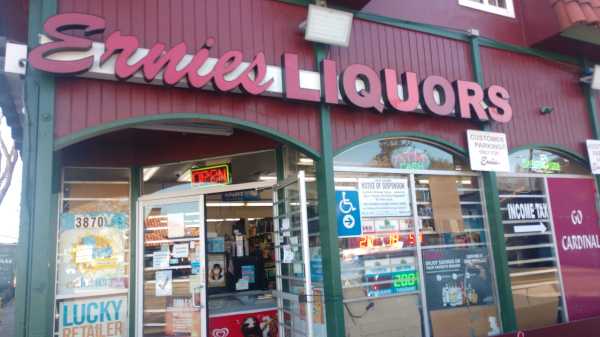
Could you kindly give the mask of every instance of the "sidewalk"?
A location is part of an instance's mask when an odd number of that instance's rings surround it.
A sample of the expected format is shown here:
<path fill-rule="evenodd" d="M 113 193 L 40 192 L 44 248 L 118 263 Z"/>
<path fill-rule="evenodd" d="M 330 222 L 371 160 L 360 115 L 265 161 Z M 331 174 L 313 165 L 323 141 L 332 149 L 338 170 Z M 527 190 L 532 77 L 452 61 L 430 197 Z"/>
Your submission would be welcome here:
<path fill-rule="evenodd" d="M 7 304 L 2 308 L 0 308 L 0 330 L 3 337 L 15 337 L 15 303 L 14 299 Z"/>

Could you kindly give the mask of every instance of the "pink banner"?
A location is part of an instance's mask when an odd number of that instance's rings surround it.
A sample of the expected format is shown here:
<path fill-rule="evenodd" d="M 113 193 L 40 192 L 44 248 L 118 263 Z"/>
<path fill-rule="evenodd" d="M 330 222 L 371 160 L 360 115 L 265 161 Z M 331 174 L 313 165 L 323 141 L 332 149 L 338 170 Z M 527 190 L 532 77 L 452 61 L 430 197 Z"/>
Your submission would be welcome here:
<path fill-rule="evenodd" d="M 599 284 L 600 276 L 600 229 L 595 201 L 595 187 L 594 180 L 588 179 L 548 178 L 548 185 L 558 251 L 567 306 L 570 320 L 577 320 L 600 315 L 600 288 Z"/>

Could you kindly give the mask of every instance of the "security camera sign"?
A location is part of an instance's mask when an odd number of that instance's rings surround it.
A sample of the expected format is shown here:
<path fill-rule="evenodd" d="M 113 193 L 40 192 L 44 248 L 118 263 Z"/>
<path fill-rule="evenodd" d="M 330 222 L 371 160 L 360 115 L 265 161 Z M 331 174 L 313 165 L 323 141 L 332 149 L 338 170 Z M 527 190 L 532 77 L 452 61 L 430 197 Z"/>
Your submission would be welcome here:
<path fill-rule="evenodd" d="M 467 134 L 470 165 L 472 170 L 477 171 L 507 172 L 510 171 L 508 149 L 506 135 L 503 133 L 490 132 L 471 130 L 467 130 Z"/>
<path fill-rule="evenodd" d="M 358 194 L 356 190 L 345 189 L 343 190 L 336 190 L 336 211 L 338 234 L 339 238 L 346 237 L 354 237 L 362 235 L 362 229 L 360 208 Z"/>

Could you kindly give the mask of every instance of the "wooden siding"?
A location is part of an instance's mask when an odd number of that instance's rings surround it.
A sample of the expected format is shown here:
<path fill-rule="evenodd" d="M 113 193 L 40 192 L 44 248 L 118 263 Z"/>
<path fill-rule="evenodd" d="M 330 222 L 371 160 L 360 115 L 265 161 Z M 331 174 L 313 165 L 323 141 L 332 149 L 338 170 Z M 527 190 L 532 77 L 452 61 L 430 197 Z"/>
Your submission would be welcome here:
<path fill-rule="evenodd" d="M 550 144 L 559 145 L 584 155 L 585 140 L 592 137 L 592 132 L 585 98 L 582 88 L 579 83 L 580 72 L 576 67 L 549 61 L 539 58 L 488 48 L 482 48 L 482 62 L 486 84 L 495 83 L 506 87 L 511 96 L 511 104 L 514 110 L 512 121 L 508 124 L 494 124 L 493 129 L 507 134 L 508 143 L 510 148 L 531 144 Z M 541 106 L 548 106 L 555 109 L 552 113 L 543 116 L 540 112 Z"/>
<path fill-rule="evenodd" d="M 452 40 L 361 20 L 354 20 L 350 48 L 332 48 L 329 57 L 338 62 L 338 71 L 351 64 L 358 63 L 369 65 L 377 71 L 387 67 L 395 69 L 399 72 L 408 71 L 416 72 L 420 80 L 430 75 L 439 75 L 451 80 L 473 80 L 470 50 L 468 44 Z M 477 124 L 469 121 L 405 113 L 397 113 L 386 111 L 381 115 L 374 111 L 359 110 L 340 106 L 332 109 L 333 139 L 334 148 L 339 149 L 359 139 L 387 132 L 402 131 L 416 131 L 438 137 L 466 148 L 465 130 L 469 128 L 480 128 Z"/>
<path fill-rule="evenodd" d="M 233 49 L 241 50 L 249 61 L 257 52 L 264 51 L 268 64 L 280 65 L 281 52 L 286 51 L 299 54 L 299 65 L 305 69 L 314 69 L 314 55 L 311 44 L 305 41 L 297 26 L 306 18 L 306 8 L 274 1 L 252 0 L 121 0 L 59 0 L 59 12 L 82 12 L 103 16 L 107 21 L 106 34 L 118 29 L 124 34 L 132 34 L 139 38 L 141 45 L 148 47 L 157 42 L 161 42 L 171 46 L 182 41 L 186 42 L 190 52 L 200 48 L 208 37 L 217 37 L 217 43 L 211 51 L 212 56 L 218 56 L 225 51 Z M 159 87 L 115 82 L 66 78 L 57 80 L 56 91 L 56 118 L 55 137 L 59 138 L 102 124 L 143 115 L 155 115 L 181 112 L 215 114 L 252 122 L 265 126 L 294 138 L 316 149 L 320 150 L 318 108 L 315 104 L 295 104 L 272 98 L 252 97 L 246 95 L 222 94 L 174 88 Z"/>

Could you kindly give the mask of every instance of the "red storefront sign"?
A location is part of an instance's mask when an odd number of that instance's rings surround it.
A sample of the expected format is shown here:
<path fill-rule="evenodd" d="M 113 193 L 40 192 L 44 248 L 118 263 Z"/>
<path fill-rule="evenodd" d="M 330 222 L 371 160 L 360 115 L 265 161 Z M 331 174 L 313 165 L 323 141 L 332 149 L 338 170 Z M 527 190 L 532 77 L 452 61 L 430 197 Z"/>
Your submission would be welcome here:
<path fill-rule="evenodd" d="M 419 83 L 414 72 L 405 72 L 399 75 L 394 69 L 383 69 L 379 72 L 366 65 L 352 64 L 338 74 L 335 61 L 326 59 L 321 63 L 321 90 L 304 88 L 300 84 L 300 73 L 297 54 L 284 53 L 282 57 L 283 98 L 312 102 L 339 103 L 338 92 L 342 97 L 344 102 L 363 109 L 375 109 L 381 113 L 385 109 L 395 112 L 416 112 L 419 106 L 425 111 L 434 115 L 508 123 L 512 117 L 508 91 L 501 86 L 492 85 L 485 90 L 477 83 L 463 80 L 450 81 L 440 76 L 429 76 Z M 209 58 L 209 51 L 216 43 L 216 38 L 208 38 L 203 47 L 183 63 L 188 47 L 182 42 L 167 50 L 164 44 L 158 43 L 151 47 L 146 55 L 138 59 L 133 57 L 139 49 L 139 38 L 116 31 L 108 35 L 104 43 L 104 50 L 100 58 L 100 66 L 110 59 L 115 59 L 114 76 L 120 80 L 127 80 L 139 72 L 143 75 L 145 81 L 150 82 L 162 75 L 162 82 L 170 87 L 185 81 L 190 88 L 200 89 L 210 85 L 216 90 L 226 92 L 237 90 L 253 95 L 263 95 L 273 83 L 273 78 L 267 78 L 267 66 L 263 53 L 258 53 L 244 70 L 231 76 L 242 64 L 244 56 L 241 51 L 231 50 L 222 54 L 208 72 L 202 74 L 198 71 L 207 65 Z M 91 50 L 93 41 L 88 37 L 104 32 L 107 24 L 103 18 L 91 15 L 75 13 L 66 13 L 50 17 L 44 24 L 45 33 L 53 41 L 41 45 L 30 51 L 29 62 L 34 68 L 51 73 L 72 75 L 88 72 L 94 64 L 94 56 L 89 56 L 68 60 L 56 60 L 51 56 L 66 51 L 86 52 Z M 402 83 L 403 96 L 398 94 L 398 83 Z M 364 88 L 356 90 L 357 81 L 364 84 Z M 66 34 L 65 31 L 74 31 L 76 35 Z"/>
<path fill-rule="evenodd" d="M 600 278 L 600 233 L 599 220 L 595 203 L 595 187 L 593 179 L 548 178 L 548 189 L 552 210 L 552 214 L 555 230 L 563 284 L 568 312 L 570 320 L 578 320 L 596 316 L 600 316 L 600 288 L 597 283 Z"/>
<path fill-rule="evenodd" d="M 262 311 L 240 314 L 226 315 L 228 316 L 211 317 L 209 320 L 208 333 L 208 337 L 278 337 L 277 310 Z"/>

